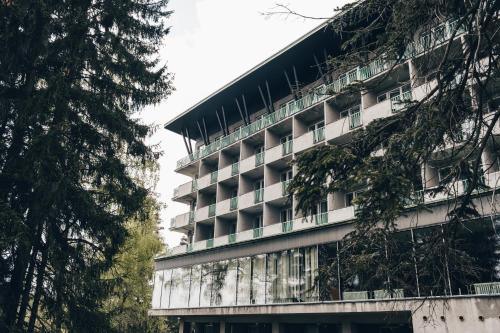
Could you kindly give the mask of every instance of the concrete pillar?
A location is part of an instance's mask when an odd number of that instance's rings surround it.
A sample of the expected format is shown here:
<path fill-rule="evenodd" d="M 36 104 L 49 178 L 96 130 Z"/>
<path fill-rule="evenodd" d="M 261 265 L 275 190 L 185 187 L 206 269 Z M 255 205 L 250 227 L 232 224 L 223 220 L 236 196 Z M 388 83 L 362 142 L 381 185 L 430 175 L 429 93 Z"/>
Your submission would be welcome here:
<path fill-rule="evenodd" d="M 225 333 L 226 331 L 226 325 L 225 321 L 221 321 L 219 324 L 219 333 Z"/>
<path fill-rule="evenodd" d="M 183 319 L 179 319 L 179 333 L 184 333 L 184 321 Z"/>

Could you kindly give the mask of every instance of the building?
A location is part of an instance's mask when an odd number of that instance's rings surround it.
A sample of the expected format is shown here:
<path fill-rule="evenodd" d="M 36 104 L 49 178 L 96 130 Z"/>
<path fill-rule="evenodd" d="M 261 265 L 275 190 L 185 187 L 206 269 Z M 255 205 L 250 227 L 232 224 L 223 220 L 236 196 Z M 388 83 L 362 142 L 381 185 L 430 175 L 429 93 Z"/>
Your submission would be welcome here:
<path fill-rule="evenodd" d="M 294 215 L 295 201 L 288 198 L 287 186 L 294 173 L 289 161 L 305 151 L 319 145 L 347 142 L 356 130 L 378 118 L 387 117 L 404 107 L 400 100 L 421 99 L 436 82 L 430 74 L 419 72 L 419 62 L 426 62 L 419 55 L 418 38 L 412 56 L 398 64 L 389 78 L 371 91 L 348 93 L 343 89 L 356 80 L 368 81 L 384 75 L 390 65 L 379 61 L 343 72 L 322 68 L 326 56 L 339 54 L 339 37 L 326 25 L 322 25 L 214 93 L 168 123 L 165 128 L 182 135 L 189 155 L 178 162 L 176 171 L 193 179 L 174 190 L 174 199 L 187 205 L 186 213 L 172 219 L 170 229 L 185 234 L 185 243 L 175 248 L 166 256 L 157 258 L 151 316 L 176 317 L 180 318 L 180 332 L 422 332 L 500 332 L 500 287 L 497 276 L 490 272 L 481 275 L 474 284 L 463 285 L 449 275 L 447 280 L 430 284 L 415 260 L 415 287 L 388 291 L 382 285 L 367 287 L 358 281 L 342 281 L 342 264 L 332 282 L 319 276 L 321 266 L 340 259 L 337 253 L 341 238 L 351 230 L 356 211 L 352 202 L 361 188 L 329 195 L 310 216 Z M 443 230 L 450 193 L 428 197 L 424 192 L 421 203 L 430 209 L 423 210 L 409 202 L 409 213 L 398 221 L 408 250 L 401 255 L 415 256 L 415 244 L 425 243 L 425 233 Z M 476 192 L 474 200 L 482 210 L 482 218 L 467 224 L 468 229 L 493 238 L 500 229 L 495 216 L 497 198 L 493 195 L 499 179 L 498 152 L 491 146 L 482 155 L 487 189 Z M 446 174 L 446 167 L 437 163 L 422 166 L 422 188 L 435 187 Z M 438 50 L 440 39 L 448 41 L 455 23 L 447 22 L 436 27 L 435 34 L 424 38 L 435 41 Z M 460 195 L 468 185 L 464 180 L 453 185 L 455 195 Z M 474 256 L 478 247 L 471 240 L 463 244 Z M 458 33 L 452 46 L 460 51 L 462 39 Z M 449 264 L 439 268 L 450 270 Z"/>

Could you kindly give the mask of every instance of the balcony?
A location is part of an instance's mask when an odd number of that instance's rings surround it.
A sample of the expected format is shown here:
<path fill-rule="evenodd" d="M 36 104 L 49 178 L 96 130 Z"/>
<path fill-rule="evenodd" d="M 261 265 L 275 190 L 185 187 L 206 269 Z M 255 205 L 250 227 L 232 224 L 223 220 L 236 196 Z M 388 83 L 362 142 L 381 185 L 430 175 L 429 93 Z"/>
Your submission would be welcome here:
<path fill-rule="evenodd" d="M 194 221 L 194 211 L 191 211 L 177 216 L 176 217 L 171 219 L 171 222 L 170 229 L 174 230 L 176 229 L 180 229 L 189 227 Z"/>
<path fill-rule="evenodd" d="M 350 133 L 363 125 L 362 117 L 363 113 L 362 111 L 358 111 L 351 114 L 345 117 L 326 125 L 325 134 L 327 140 L 343 141 L 348 140 L 348 139 L 345 135 Z"/>
<path fill-rule="evenodd" d="M 399 95 L 391 97 L 390 99 L 391 103 L 391 109 L 392 113 L 397 113 L 406 107 L 406 103 L 412 100 L 412 95 L 411 91 L 407 91 Z"/>
<path fill-rule="evenodd" d="M 197 191 L 197 180 L 193 180 L 181 185 L 178 187 L 174 189 L 173 198 L 175 200 L 188 196 L 193 193 Z"/>
<path fill-rule="evenodd" d="M 297 153 L 308 149 L 312 147 L 316 144 L 324 140 L 325 138 L 325 131 L 324 126 L 323 128 L 319 128 L 313 131 L 308 132 L 302 135 L 295 139 L 296 143 L 294 147 L 294 152 Z"/>

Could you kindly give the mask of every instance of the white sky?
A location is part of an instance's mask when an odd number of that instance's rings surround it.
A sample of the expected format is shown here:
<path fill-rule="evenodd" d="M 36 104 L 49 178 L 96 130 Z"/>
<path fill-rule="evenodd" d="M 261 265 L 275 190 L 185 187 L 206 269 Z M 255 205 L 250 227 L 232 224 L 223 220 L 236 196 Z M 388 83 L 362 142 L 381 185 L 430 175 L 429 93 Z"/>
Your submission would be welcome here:
<path fill-rule="evenodd" d="M 187 155 L 185 147 L 181 136 L 167 131 L 162 127 L 165 123 L 224 85 L 300 37 L 321 23 L 319 20 L 307 20 L 292 16 L 275 15 L 271 16 L 262 15 L 263 12 L 276 11 L 276 2 L 286 4 L 295 11 L 313 17 L 328 17 L 333 15 L 335 8 L 347 2 L 346 0 L 288 0 L 284 1 L 274 0 L 170 0 L 170 8 L 174 13 L 170 20 L 172 28 L 163 48 L 161 56 L 175 76 L 173 83 L 176 89 L 169 98 L 161 104 L 143 111 L 141 115 L 145 122 L 161 125 L 158 131 L 151 139 L 151 143 L 159 144 L 164 155 L 160 160 L 160 179 L 157 190 L 161 199 L 167 206 L 161 213 L 164 229 L 163 236 L 169 247 L 178 246 L 181 234 L 167 231 L 171 218 L 188 211 L 189 206 L 171 201 L 174 188 L 190 180 L 189 178 L 174 172 L 176 161 Z"/>

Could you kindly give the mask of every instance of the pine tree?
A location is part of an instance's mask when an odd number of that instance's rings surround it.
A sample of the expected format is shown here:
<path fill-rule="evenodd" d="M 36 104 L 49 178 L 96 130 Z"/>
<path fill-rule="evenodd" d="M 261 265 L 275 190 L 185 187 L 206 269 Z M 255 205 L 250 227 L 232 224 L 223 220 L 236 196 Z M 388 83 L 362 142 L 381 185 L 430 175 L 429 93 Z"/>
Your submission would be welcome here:
<path fill-rule="evenodd" d="M 343 241 L 344 271 L 363 268 L 367 276 L 378 279 L 399 274 L 406 270 L 399 254 L 405 246 L 398 239 L 400 235 L 397 219 L 408 211 L 409 203 L 420 205 L 422 189 L 421 167 L 436 157 L 435 153 L 446 148 L 449 154 L 440 156 L 442 163 L 449 165 L 449 173 L 435 189 L 425 189 L 427 195 L 433 195 L 439 192 L 452 193 L 454 183 L 465 180 L 468 184 L 466 192 L 451 202 L 447 216 L 448 226 L 427 236 L 430 247 L 422 250 L 426 267 L 437 267 L 435 260 L 455 260 L 456 275 L 462 278 L 461 284 L 469 283 L 480 274 L 477 257 L 462 250 L 456 236 L 467 230 L 462 221 L 481 215 L 473 202 L 476 190 L 485 189 L 481 157 L 488 144 L 493 144 L 498 152 L 492 133 L 500 117 L 498 103 L 500 42 L 498 33 L 500 4 L 495 0 L 449 1 L 407 0 L 365 0 L 353 2 L 342 8 L 343 13 L 330 22 L 337 35 L 342 36 L 341 55 L 333 55 L 327 68 L 334 68 L 328 75 L 336 79 L 341 73 L 376 62 L 388 65 L 387 72 L 368 83 L 360 80 L 349 85 L 341 93 L 362 94 L 384 84 L 390 79 L 394 79 L 405 60 L 413 58 L 413 81 L 425 82 L 436 80 L 433 88 L 425 93 L 421 101 L 402 101 L 400 108 L 390 116 L 374 121 L 354 132 L 350 143 L 325 145 L 302 154 L 296 159 L 297 174 L 288 188 L 298 201 L 298 209 L 308 213 L 329 193 L 347 191 L 361 184 L 367 185 L 354 201 L 357 206 L 355 228 Z M 493 239 L 485 236 L 483 240 L 490 261 L 482 265 L 493 272 L 498 258 Z M 440 272 L 433 282 L 446 279 L 449 272 Z M 439 259 L 429 255 L 436 250 L 442 255 Z M 470 124 L 465 132 L 462 124 Z"/>
<path fill-rule="evenodd" d="M 167 0 L 105 0 L 41 1 L 1 1 L 0 6 L 0 41 L 3 46 L 0 56 L 0 195 L 0 331 L 46 331 L 50 326 L 52 331 L 91 332 L 109 332 L 109 317 L 101 309 L 102 301 L 112 288 L 99 277 L 111 267 L 112 259 L 124 241 L 126 234 L 126 222 L 141 207 L 148 192 L 132 178 L 124 157 L 143 163 L 155 160 L 156 154 L 143 141 L 153 128 L 139 122 L 134 114 L 142 107 L 159 102 L 169 94 L 172 88 L 167 68 L 159 62 L 158 51 L 168 30 Z"/>

